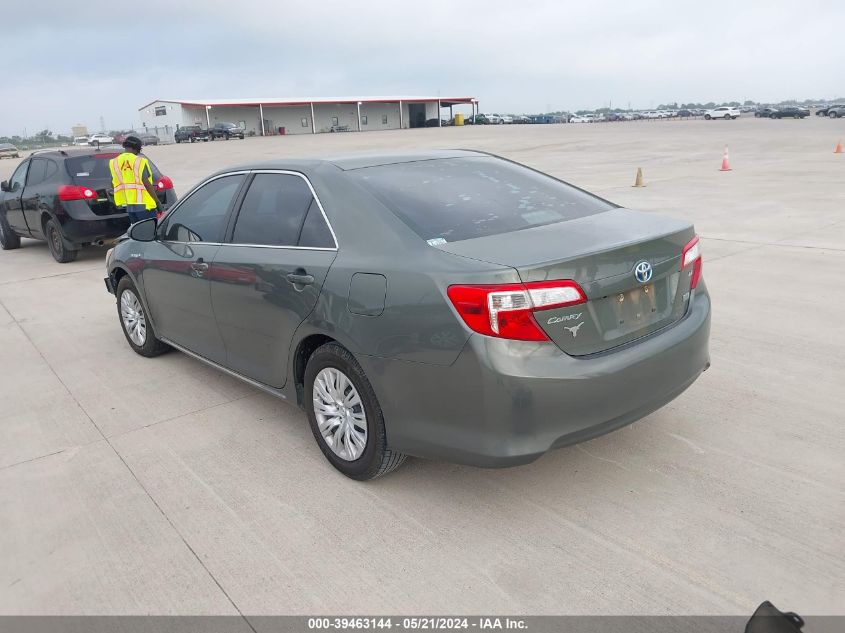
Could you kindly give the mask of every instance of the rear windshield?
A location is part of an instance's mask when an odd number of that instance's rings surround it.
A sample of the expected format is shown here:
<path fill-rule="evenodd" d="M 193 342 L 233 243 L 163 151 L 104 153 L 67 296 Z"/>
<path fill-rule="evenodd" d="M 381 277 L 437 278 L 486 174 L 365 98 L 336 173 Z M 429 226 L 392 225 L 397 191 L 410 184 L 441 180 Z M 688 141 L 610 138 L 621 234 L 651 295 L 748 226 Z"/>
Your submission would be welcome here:
<path fill-rule="evenodd" d="M 111 181 L 111 175 L 109 167 L 109 161 L 118 155 L 117 153 L 97 153 L 71 157 L 67 158 L 65 162 L 72 181 L 77 184 L 89 184 L 96 181 Z M 152 171 L 153 180 L 156 181 L 161 175 L 152 161 L 149 161 Z"/>
<path fill-rule="evenodd" d="M 434 245 L 499 234 L 566 221 L 602 212 L 614 208 L 610 203 L 528 168 L 493 157 L 428 160 L 363 168 L 347 172 L 392 211 L 429 244 Z"/>

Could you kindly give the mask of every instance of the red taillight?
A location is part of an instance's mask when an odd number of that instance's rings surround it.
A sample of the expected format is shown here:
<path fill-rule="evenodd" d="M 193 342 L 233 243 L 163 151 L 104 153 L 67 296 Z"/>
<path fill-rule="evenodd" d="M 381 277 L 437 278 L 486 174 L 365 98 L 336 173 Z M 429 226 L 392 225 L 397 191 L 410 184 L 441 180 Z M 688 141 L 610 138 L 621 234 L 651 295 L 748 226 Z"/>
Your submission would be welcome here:
<path fill-rule="evenodd" d="M 156 182 L 156 189 L 161 190 L 173 189 L 173 183 L 171 179 L 167 176 L 163 176 Z"/>
<path fill-rule="evenodd" d="M 465 285 L 456 285 L 448 287 L 447 294 L 463 320 L 473 331 L 489 336 L 518 340 L 535 341 L 548 341 L 548 337 L 533 317 L 533 312 L 585 303 L 587 298 L 580 286 L 573 280 L 556 281 L 519 284 L 473 286 Z"/>
<path fill-rule="evenodd" d="M 700 241 L 697 235 L 682 249 L 681 270 L 689 270 L 690 280 L 690 289 L 695 289 L 701 277 L 702 271 L 702 259 Z"/>
<path fill-rule="evenodd" d="M 58 191 L 59 199 L 63 201 L 80 200 L 96 200 L 98 196 L 97 192 L 91 188 L 82 186 L 64 185 L 59 187 Z"/>

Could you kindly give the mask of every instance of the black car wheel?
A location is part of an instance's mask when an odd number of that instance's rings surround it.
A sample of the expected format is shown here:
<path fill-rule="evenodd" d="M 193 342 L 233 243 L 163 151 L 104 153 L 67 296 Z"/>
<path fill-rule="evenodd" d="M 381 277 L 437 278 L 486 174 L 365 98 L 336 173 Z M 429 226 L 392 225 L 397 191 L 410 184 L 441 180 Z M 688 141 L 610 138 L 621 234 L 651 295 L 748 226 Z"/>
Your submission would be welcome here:
<path fill-rule="evenodd" d="M 707 114 L 706 113 L 704 118 L 707 120 L 711 120 L 711 115 Z"/>
<path fill-rule="evenodd" d="M 838 117 L 838 115 L 836 111 L 830 111 L 828 115 L 830 118 L 834 118 L 834 119 Z"/>
<path fill-rule="evenodd" d="M 12 250 L 20 247 L 20 236 L 13 232 L 6 219 L 5 215 L 0 214 L 0 247 L 4 250 Z"/>
<path fill-rule="evenodd" d="M 157 356 L 171 349 L 168 345 L 157 339 L 154 328 L 146 315 L 136 287 L 128 276 L 124 276 L 119 282 L 116 292 L 118 317 L 124 334 L 128 343 L 137 354 L 147 357 Z"/>
<path fill-rule="evenodd" d="M 51 254 L 56 261 L 60 263 L 68 263 L 73 261 L 77 258 L 78 250 L 67 248 L 61 234 L 58 224 L 54 219 L 49 219 L 45 226 L 45 233 Z"/>
<path fill-rule="evenodd" d="M 400 466 L 406 459 L 406 455 L 390 450 L 387 446 L 383 414 L 372 386 L 355 358 L 342 346 L 332 342 L 319 347 L 309 358 L 305 373 L 304 406 L 314 437 L 327 460 L 339 471 L 350 478 L 362 481 L 372 479 L 388 473 Z"/>

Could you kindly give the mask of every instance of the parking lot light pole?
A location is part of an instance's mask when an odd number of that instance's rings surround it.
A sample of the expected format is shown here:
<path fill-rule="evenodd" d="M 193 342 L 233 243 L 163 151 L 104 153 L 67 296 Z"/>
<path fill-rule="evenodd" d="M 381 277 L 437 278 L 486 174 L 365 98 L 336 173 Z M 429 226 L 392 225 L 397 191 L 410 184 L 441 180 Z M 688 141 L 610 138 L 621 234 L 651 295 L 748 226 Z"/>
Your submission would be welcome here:
<path fill-rule="evenodd" d="M 437 105 L 438 103 L 438 113 L 437 115 L 438 127 L 442 127 L 441 114 L 441 102 L 438 98 Z"/>
<path fill-rule="evenodd" d="M 357 128 L 360 133 L 362 131 L 361 126 L 361 108 L 362 102 L 358 100 L 357 105 Z"/>
<path fill-rule="evenodd" d="M 207 129 L 211 129 L 210 120 L 210 113 L 211 107 L 210 105 L 206 105 L 206 111 L 207 125 Z"/>
<path fill-rule="evenodd" d="M 314 105 L 312 101 L 309 105 L 310 105 L 311 118 L 312 128 L 312 134 L 316 134 L 316 128 L 314 116 Z"/>
<path fill-rule="evenodd" d="M 263 105 L 259 103 L 259 110 L 261 126 L 261 135 L 264 136 L 266 135 L 265 132 L 264 118 L 263 111 Z"/>
<path fill-rule="evenodd" d="M 403 105 L 403 101 L 399 99 L 399 129 L 403 129 L 403 110 L 402 112 Z"/>

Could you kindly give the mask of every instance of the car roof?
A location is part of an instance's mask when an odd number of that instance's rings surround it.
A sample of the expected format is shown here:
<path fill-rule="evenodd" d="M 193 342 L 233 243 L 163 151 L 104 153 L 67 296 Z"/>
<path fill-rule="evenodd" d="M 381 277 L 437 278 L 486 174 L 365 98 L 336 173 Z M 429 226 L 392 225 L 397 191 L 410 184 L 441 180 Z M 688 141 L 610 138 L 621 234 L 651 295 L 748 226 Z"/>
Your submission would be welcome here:
<path fill-rule="evenodd" d="M 299 170 L 305 168 L 316 168 L 323 165 L 329 164 L 339 168 L 343 171 L 391 164 L 404 163 L 432 160 L 491 156 L 487 153 L 470 150 L 429 150 L 425 151 L 393 153 L 362 153 L 278 160 L 242 165 L 224 170 L 218 173 L 242 170 L 279 169 L 288 170 Z"/>
<path fill-rule="evenodd" d="M 94 155 L 100 153 L 119 153 L 123 151 L 122 147 L 115 145 L 105 145 L 98 148 L 92 147 L 88 148 L 84 147 L 69 147 L 51 149 L 37 150 L 30 155 L 32 156 L 61 158 L 70 158 L 79 156 Z"/>

